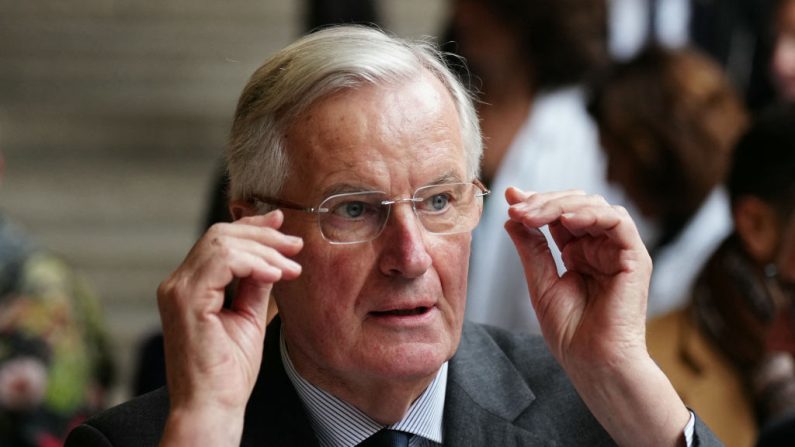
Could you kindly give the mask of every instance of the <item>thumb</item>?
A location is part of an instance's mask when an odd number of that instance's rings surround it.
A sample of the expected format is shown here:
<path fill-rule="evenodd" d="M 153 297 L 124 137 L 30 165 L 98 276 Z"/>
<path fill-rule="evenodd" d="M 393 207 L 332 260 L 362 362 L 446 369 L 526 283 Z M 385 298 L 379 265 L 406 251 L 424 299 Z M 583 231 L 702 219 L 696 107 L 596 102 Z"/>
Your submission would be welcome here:
<path fill-rule="evenodd" d="M 536 192 L 528 191 L 524 191 L 516 187 L 512 186 L 507 188 L 505 192 L 505 198 L 509 205 L 512 205 L 525 200 L 534 195 Z"/>
<path fill-rule="evenodd" d="M 258 327 L 264 330 L 267 323 L 268 308 L 272 287 L 272 283 L 259 281 L 248 277 L 240 280 L 237 286 L 235 296 L 231 304 L 231 310 L 240 314 L 249 316 Z"/>
<path fill-rule="evenodd" d="M 511 238 L 522 262 L 528 286 L 531 296 L 534 300 L 543 295 L 559 278 L 556 265 L 545 236 L 538 228 L 530 228 L 516 221 L 510 220 L 504 225 L 506 230 Z"/>

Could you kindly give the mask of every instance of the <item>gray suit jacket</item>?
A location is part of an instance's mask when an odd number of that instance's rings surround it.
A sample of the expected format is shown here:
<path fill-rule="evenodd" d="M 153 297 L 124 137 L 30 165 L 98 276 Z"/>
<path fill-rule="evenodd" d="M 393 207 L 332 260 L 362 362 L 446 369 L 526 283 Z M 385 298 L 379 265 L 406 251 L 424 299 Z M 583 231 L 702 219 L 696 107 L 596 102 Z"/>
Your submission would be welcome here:
<path fill-rule="evenodd" d="M 514 334 L 499 329 L 468 323 L 464 327 L 460 348 L 450 362 L 444 416 L 444 444 L 450 446 L 591 446 L 614 445 L 613 441 L 589 412 L 554 359 L 549 353 L 540 337 Z M 267 330 L 263 366 L 248 405 L 241 446 L 317 446 L 318 442 L 312 431 L 306 412 L 283 368 L 279 353 L 279 321 L 277 317 Z M 160 389 L 101 413 L 74 430 L 66 441 L 67 447 L 86 446 L 157 446 L 168 412 L 168 395 L 166 389 Z M 701 422 L 696 420 L 696 445 L 706 446 L 721 445 Z"/>

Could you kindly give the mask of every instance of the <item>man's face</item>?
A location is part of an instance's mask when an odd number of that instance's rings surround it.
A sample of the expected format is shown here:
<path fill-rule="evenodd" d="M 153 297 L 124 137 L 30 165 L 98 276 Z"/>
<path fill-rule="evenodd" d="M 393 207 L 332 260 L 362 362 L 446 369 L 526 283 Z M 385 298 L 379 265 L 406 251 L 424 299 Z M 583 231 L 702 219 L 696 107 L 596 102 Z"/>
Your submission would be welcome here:
<path fill-rule="evenodd" d="M 371 242 L 335 246 L 323 239 L 315 216 L 287 210 L 282 231 L 304 237 L 304 248 L 296 259 L 304 268 L 298 280 L 278 283 L 274 289 L 291 357 L 301 373 L 311 380 L 346 384 L 380 380 L 401 381 L 427 380 L 457 350 L 464 313 L 470 234 L 438 235 L 425 232 L 408 202 L 394 205 L 383 233 Z M 457 113 L 449 94 L 434 77 L 427 75 L 395 87 L 371 86 L 342 92 L 318 101 L 289 128 L 286 139 L 292 171 L 280 197 L 316 207 L 326 196 L 339 192 L 382 191 L 392 198 L 410 198 L 416 189 L 445 178 L 467 183 L 468 179 Z"/>

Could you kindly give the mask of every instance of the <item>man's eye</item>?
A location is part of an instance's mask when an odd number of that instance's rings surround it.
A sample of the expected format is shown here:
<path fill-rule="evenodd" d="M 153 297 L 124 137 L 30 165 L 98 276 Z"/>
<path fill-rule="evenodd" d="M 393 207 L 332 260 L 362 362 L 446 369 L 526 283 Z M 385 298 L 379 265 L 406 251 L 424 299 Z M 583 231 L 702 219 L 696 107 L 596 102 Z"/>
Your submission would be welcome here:
<path fill-rule="evenodd" d="M 423 204 L 425 209 L 429 211 L 441 211 L 445 209 L 449 204 L 451 198 L 450 194 L 446 193 L 440 193 L 429 197 L 425 200 Z"/>
<path fill-rule="evenodd" d="M 335 207 L 333 211 L 334 214 L 344 218 L 349 218 L 353 219 L 361 217 L 367 210 L 368 204 L 364 202 L 360 201 L 350 201 L 348 202 L 344 202 Z"/>

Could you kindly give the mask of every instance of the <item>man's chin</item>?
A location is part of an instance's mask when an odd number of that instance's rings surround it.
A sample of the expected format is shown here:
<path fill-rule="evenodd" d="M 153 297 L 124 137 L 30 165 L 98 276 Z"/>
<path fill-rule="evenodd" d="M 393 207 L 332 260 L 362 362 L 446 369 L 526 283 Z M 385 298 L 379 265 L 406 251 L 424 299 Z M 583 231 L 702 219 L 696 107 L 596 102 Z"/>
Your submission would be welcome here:
<path fill-rule="evenodd" d="M 405 342 L 383 350 L 379 355 L 369 359 L 371 370 L 376 375 L 393 380 L 420 380 L 431 377 L 437 373 L 444 362 L 451 358 L 456 348 L 449 343 Z"/>

